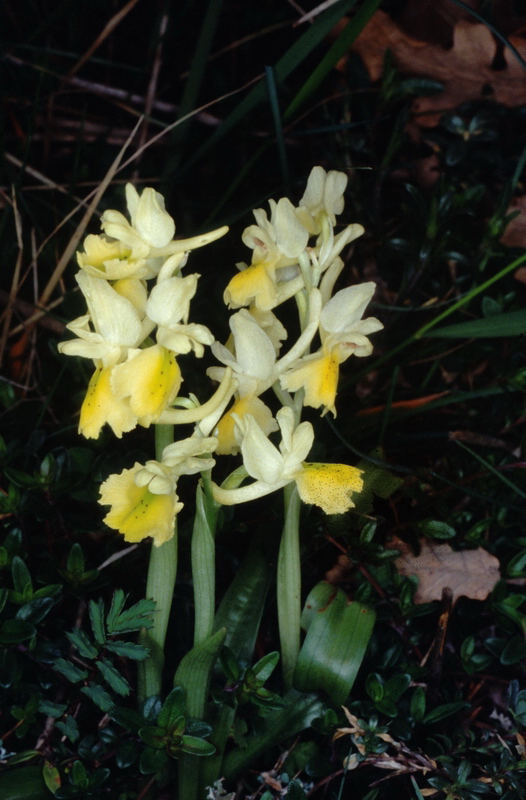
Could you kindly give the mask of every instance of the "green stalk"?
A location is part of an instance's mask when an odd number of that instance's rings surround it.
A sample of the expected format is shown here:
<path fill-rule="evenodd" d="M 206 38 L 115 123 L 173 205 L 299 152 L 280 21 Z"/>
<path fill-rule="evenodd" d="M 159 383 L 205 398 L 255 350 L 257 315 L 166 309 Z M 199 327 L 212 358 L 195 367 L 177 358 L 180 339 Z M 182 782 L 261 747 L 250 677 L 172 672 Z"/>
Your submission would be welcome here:
<path fill-rule="evenodd" d="M 212 632 L 215 612 L 215 529 L 217 517 L 217 510 L 210 489 L 210 472 L 203 474 L 203 486 L 198 485 L 196 492 L 196 508 L 191 547 L 192 574 L 194 591 L 195 620 L 194 627 L 194 646 L 208 639 Z"/>
<path fill-rule="evenodd" d="M 291 483 L 284 488 L 284 500 L 285 518 L 278 557 L 277 574 L 277 603 L 283 675 L 286 689 L 291 689 L 293 676 L 300 648 L 301 589 L 301 574 L 299 532 L 300 500 L 295 484 Z"/>
<path fill-rule="evenodd" d="M 138 665 L 138 694 L 139 702 L 143 702 L 148 697 L 161 694 L 162 676 L 164 661 L 164 647 L 173 596 L 177 567 L 177 521 L 173 538 L 158 547 L 152 544 L 147 578 L 146 597 L 156 601 L 156 610 L 153 627 L 148 631 L 142 631 L 141 643 L 150 649 L 150 656 Z M 155 425 L 156 459 L 160 461 L 163 449 L 173 442 L 173 425 Z"/>

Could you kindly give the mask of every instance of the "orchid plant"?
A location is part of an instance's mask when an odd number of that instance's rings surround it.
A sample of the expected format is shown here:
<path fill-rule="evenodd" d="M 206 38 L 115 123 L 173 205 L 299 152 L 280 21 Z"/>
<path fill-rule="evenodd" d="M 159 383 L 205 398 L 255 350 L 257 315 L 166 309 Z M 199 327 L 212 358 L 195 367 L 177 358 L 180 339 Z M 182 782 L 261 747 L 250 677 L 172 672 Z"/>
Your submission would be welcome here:
<path fill-rule="evenodd" d="M 119 438 L 137 426 L 155 427 L 156 458 L 107 478 L 101 486 L 100 503 L 109 508 L 104 521 L 131 543 L 152 538 L 146 595 L 157 602 L 154 627 L 142 636 L 151 656 L 140 665 L 139 699 L 160 695 L 165 641 L 177 569 L 177 518 L 183 507 L 176 490 L 179 478 L 186 475 L 199 475 L 192 557 L 195 598 L 195 648 L 213 639 L 215 606 L 214 539 L 218 508 L 254 500 L 284 489 L 285 516 L 277 567 L 277 598 L 284 686 L 292 687 L 300 646 L 301 589 L 299 527 L 301 502 L 318 506 L 327 514 L 343 514 L 354 506 L 353 496 L 363 489 L 362 471 L 351 465 L 309 462 L 315 435 L 312 423 L 301 419 L 304 405 L 336 415 L 339 366 L 352 356 L 365 357 L 373 351 L 369 336 L 383 327 L 375 317 L 362 318 L 376 288 L 371 281 L 333 291 L 344 266 L 341 251 L 364 232 L 359 224 L 350 224 L 335 234 L 336 218 L 343 212 L 347 175 L 315 166 L 297 207 L 287 198 L 270 201 L 270 216 L 262 208 L 254 211 L 255 223 L 244 230 L 243 241 L 252 251 L 250 263 L 240 263 L 224 292 L 224 302 L 231 310 L 229 340 L 222 345 L 205 325 L 191 321 L 191 302 L 197 291 L 199 275 L 186 272 L 192 250 L 210 244 L 228 232 L 226 227 L 189 239 L 174 239 L 175 225 L 159 193 L 148 187 L 139 194 L 130 183 L 126 188 L 128 217 L 113 209 L 102 214 L 102 235 L 88 235 L 77 258 L 80 270 L 75 278 L 87 304 L 87 313 L 67 325 L 75 337 L 59 345 L 61 353 L 92 359 L 95 368 L 80 413 L 79 433 L 96 439 L 106 423 Z M 208 377 L 219 385 L 207 398 L 180 394 L 184 379 L 178 359 L 184 353 L 200 359 L 208 347 L 219 364 L 208 369 Z M 298 315 L 296 340 L 276 313 L 284 303 L 295 303 Z M 228 477 L 219 484 L 211 476 L 218 459 L 236 459 Z M 182 795 L 188 800 L 197 795 L 190 767 L 182 766 Z M 194 425 L 192 434 L 179 439 L 174 432 L 179 424 Z"/>

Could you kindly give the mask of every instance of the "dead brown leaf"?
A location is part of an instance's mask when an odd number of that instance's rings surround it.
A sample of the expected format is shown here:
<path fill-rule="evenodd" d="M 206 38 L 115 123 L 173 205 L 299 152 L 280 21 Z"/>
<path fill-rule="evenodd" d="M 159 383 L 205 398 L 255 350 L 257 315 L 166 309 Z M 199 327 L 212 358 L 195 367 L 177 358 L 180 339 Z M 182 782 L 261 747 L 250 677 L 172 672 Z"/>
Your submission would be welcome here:
<path fill-rule="evenodd" d="M 507 214 L 514 212 L 519 212 L 508 224 L 499 242 L 511 247 L 522 247 L 526 246 L 526 195 L 521 195 L 513 199 L 507 210 Z"/>
<path fill-rule="evenodd" d="M 409 35 L 400 28 L 386 12 L 377 11 L 355 42 L 353 49 L 361 55 L 372 79 L 376 80 L 381 77 L 385 52 L 388 48 L 392 52 L 395 65 L 402 73 L 438 80 L 444 84 L 444 91 L 434 96 L 417 98 L 413 107 L 421 126 L 432 126 L 437 124 L 439 112 L 453 108 L 465 102 L 488 97 L 504 105 L 514 107 L 526 103 L 526 71 L 508 49 L 499 55 L 499 69 L 493 68 L 498 46 L 486 25 L 460 18 L 453 30 L 453 46 L 445 50 L 441 45 L 422 41 Z M 511 35 L 508 39 L 522 55 L 526 57 L 526 42 L 521 36 Z"/>
<path fill-rule="evenodd" d="M 415 596 L 415 603 L 419 604 L 441 599 L 443 587 L 449 587 L 453 593 L 453 603 L 462 595 L 477 600 L 484 600 L 488 595 L 500 577 L 499 560 L 482 548 L 454 552 L 448 544 L 438 544 L 425 539 L 421 539 L 421 553 L 416 557 L 407 544 L 399 539 L 391 540 L 390 546 L 401 551 L 402 555 L 394 562 L 401 575 L 418 577 L 419 583 Z"/>

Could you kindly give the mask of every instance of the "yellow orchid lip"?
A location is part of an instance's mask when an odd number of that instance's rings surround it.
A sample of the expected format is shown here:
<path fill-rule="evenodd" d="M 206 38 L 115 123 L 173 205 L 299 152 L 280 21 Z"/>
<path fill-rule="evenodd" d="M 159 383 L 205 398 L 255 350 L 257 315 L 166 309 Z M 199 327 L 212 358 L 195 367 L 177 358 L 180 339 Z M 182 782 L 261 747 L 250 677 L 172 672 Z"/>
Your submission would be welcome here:
<path fill-rule="evenodd" d="M 304 470 L 296 479 L 296 483 L 300 497 L 303 502 L 319 506 L 327 514 L 341 514 L 355 506 L 351 496 L 353 492 L 360 492 L 363 488 L 362 471 L 350 465 L 325 463 L 304 463 Z"/>
<path fill-rule="evenodd" d="M 281 386 L 288 391 L 296 391 L 303 388 L 305 392 L 304 405 L 315 408 L 324 407 L 322 415 L 329 411 L 336 417 L 335 403 L 339 374 L 339 362 L 330 355 L 323 352 L 306 357 L 281 378 Z"/>
<path fill-rule="evenodd" d="M 127 399 L 132 412 L 142 425 L 147 426 L 158 420 L 164 410 L 168 407 L 178 394 L 182 380 L 180 369 L 177 363 L 174 353 L 160 345 L 152 345 L 131 356 L 125 363 L 117 365 L 113 370 L 111 383 L 115 396 L 119 399 Z"/>
<path fill-rule="evenodd" d="M 128 404 L 116 398 L 112 390 L 110 381 L 112 368 L 104 368 L 100 364 L 96 369 L 91 379 L 81 408 L 79 426 L 79 432 L 87 438 L 98 438 L 101 430 L 105 423 L 108 423 L 117 437 L 121 439 L 123 432 L 128 432 L 136 427 L 137 419 L 131 410 Z"/>
<path fill-rule="evenodd" d="M 155 494 L 149 490 L 148 484 L 140 486 L 135 482 L 135 476 L 143 470 L 142 464 L 136 463 L 133 468 L 116 475 L 111 475 L 102 485 L 100 491 L 101 496 L 99 502 L 103 505 L 110 505 L 111 509 L 103 520 L 108 526 L 117 529 L 128 542 L 138 542 L 152 536 L 155 545 L 159 546 L 173 537 L 176 514 L 182 509 L 183 505 L 179 501 L 174 489 L 166 494 Z"/>

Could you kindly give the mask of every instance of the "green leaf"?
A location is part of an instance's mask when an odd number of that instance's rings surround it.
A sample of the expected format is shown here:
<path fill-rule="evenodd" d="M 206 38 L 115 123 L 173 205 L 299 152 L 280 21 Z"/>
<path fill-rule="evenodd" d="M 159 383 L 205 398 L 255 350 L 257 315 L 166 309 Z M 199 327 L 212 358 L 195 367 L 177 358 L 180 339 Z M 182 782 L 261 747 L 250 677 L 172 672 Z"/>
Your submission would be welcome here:
<path fill-rule="evenodd" d="M 5 689 L 9 688 L 18 678 L 18 672 L 17 659 L 12 650 L 5 647 L 0 647 L 0 686 Z"/>
<path fill-rule="evenodd" d="M 458 338 L 487 338 L 519 336 L 526 334 L 526 309 L 498 314 L 494 314 L 489 317 L 432 329 L 425 332 L 422 336 L 429 337 Z"/>
<path fill-rule="evenodd" d="M 92 600 L 89 602 L 89 613 L 92 627 L 95 639 L 99 644 L 104 645 L 106 638 L 104 622 L 104 603 L 102 599 L 99 599 L 98 603 Z"/>
<path fill-rule="evenodd" d="M 501 663 L 505 665 L 511 665 L 519 662 L 526 658 L 526 643 L 523 636 L 519 635 L 516 635 L 509 640 L 503 649 L 500 658 Z"/>
<path fill-rule="evenodd" d="M 523 577 L 526 570 L 526 550 L 523 550 L 510 559 L 507 566 L 507 575 L 511 578 Z"/>
<path fill-rule="evenodd" d="M 44 800 L 51 797 L 46 787 L 42 773 L 42 767 L 38 766 L 28 766 L 18 769 L 13 769 L 5 771 L 0 775 L 0 797 L 4 800 Z"/>
<path fill-rule="evenodd" d="M 186 703 L 188 716 L 198 719 L 204 718 L 209 694 L 212 671 L 226 636 L 226 630 L 222 628 L 201 643 L 193 647 L 182 659 L 174 677 L 174 683 L 182 686 L 186 693 Z M 180 756 L 179 767 L 179 797 L 197 797 L 199 780 L 199 769 L 196 763 L 196 754 L 182 752 Z"/>
<path fill-rule="evenodd" d="M 66 567 L 67 571 L 73 575 L 80 577 L 83 574 L 85 566 L 85 558 L 81 547 L 79 543 L 74 543 L 69 553 Z"/>
<path fill-rule="evenodd" d="M 262 658 L 252 667 L 252 671 L 259 681 L 265 682 L 271 675 L 278 663 L 280 656 L 279 652 L 275 651 L 270 653 L 269 653 Z"/>
<path fill-rule="evenodd" d="M 214 754 L 216 750 L 213 744 L 205 740 L 188 735 L 183 735 L 181 748 L 183 752 L 197 756 L 210 756 Z"/>
<path fill-rule="evenodd" d="M 64 721 L 56 721 L 56 727 L 73 743 L 75 743 L 79 737 L 80 733 L 79 732 L 77 723 L 74 717 L 68 715 Z"/>
<path fill-rule="evenodd" d="M 111 634 L 113 634 L 137 631 L 143 628 L 151 628 L 153 624 L 153 613 L 155 610 L 155 601 L 150 599 L 142 599 L 128 609 L 120 613 L 112 622 Z"/>
<path fill-rule="evenodd" d="M 108 713 L 114 708 L 115 704 L 111 696 L 100 685 L 90 681 L 89 685 L 82 688 L 81 692 L 88 696 L 103 712 Z"/>
<path fill-rule="evenodd" d="M 215 608 L 215 529 L 217 518 L 216 504 L 212 497 L 207 498 L 202 487 L 198 485 L 196 491 L 195 512 L 191 546 L 192 572 L 195 610 L 194 619 L 194 645 L 203 641 L 212 633 Z"/>
<path fill-rule="evenodd" d="M 225 644 L 220 652 L 220 662 L 228 683 L 233 684 L 238 683 L 241 678 L 243 671 L 237 660 L 231 650 Z"/>
<path fill-rule="evenodd" d="M 38 624 L 49 612 L 55 603 L 56 602 L 53 598 L 47 597 L 42 597 L 38 598 L 33 595 L 33 598 L 24 604 L 18 611 L 15 618 L 24 620 L 32 624 Z"/>
<path fill-rule="evenodd" d="M 526 616 L 522 613 L 509 602 L 493 602 L 493 608 L 497 611 L 503 614 L 515 623 L 519 627 L 522 632 L 524 632 L 526 625 Z"/>
<path fill-rule="evenodd" d="M 288 785 L 287 789 L 287 800 L 307 800 L 307 796 L 300 785 L 300 784 L 295 781 L 291 781 Z"/>
<path fill-rule="evenodd" d="M 65 712 L 67 708 L 67 704 L 60 704 L 54 703 L 50 701 L 44 700 L 40 700 L 38 707 L 38 711 L 47 715 L 51 717 L 59 717 Z"/>
<path fill-rule="evenodd" d="M 115 756 L 117 766 L 121 769 L 126 769 L 132 765 L 137 758 L 139 750 L 135 742 L 131 741 L 122 741 L 118 747 Z"/>
<path fill-rule="evenodd" d="M 424 718 L 426 706 L 426 697 L 425 692 L 422 686 L 417 686 L 411 699 L 410 710 L 410 714 L 417 722 L 421 722 Z"/>
<path fill-rule="evenodd" d="M 106 621 L 108 632 L 111 634 L 115 632 L 114 627 L 116 621 L 124 607 L 126 596 L 123 590 L 117 588 L 113 595 L 110 609 Z"/>
<path fill-rule="evenodd" d="M 385 692 L 382 677 L 375 673 L 370 673 L 367 677 L 365 685 L 366 690 L 372 701 L 376 704 L 380 702 L 384 697 Z"/>
<path fill-rule="evenodd" d="M 198 738 L 207 738 L 211 736 L 213 732 L 212 726 L 202 720 L 186 719 L 185 732 L 186 734 L 191 735 Z"/>
<path fill-rule="evenodd" d="M 10 619 L 1 623 L 0 628 L 0 644 L 13 644 L 21 642 L 31 638 L 36 634 L 36 630 L 32 624 L 23 620 L 17 619 Z"/>
<path fill-rule="evenodd" d="M 163 749 L 165 745 L 165 741 L 167 736 L 167 732 L 165 727 L 157 726 L 144 726 L 139 731 L 139 736 L 146 745 L 155 749 Z"/>
<path fill-rule="evenodd" d="M 145 718 L 138 712 L 131 709 L 115 707 L 108 712 L 109 717 L 127 730 L 136 733 L 144 726 Z"/>
<path fill-rule="evenodd" d="M 274 71 L 276 82 L 279 86 L 309 55 L 325 38 L 346 13 L 355 5 L 356 0 L 339 0 L 319 16 L 294 43 L 275 65 Z M 266 85 L 264 81 L 259 81 L 256 85 L 243 99 L 223 122 L 218 130 L 208 137 L 205 145 L 201 147 L 194 157 L 187 162 L 186 169 L 190 169 L 197 159 L 201 157 L 260 103 L 266 100 Z"/>
<path fill-rule="evenodd" d="M 19 556 L 15 555 L 12 561 L 12 574 L 14 589 L 16 593 L 22 595 L 28 600 L 32 597 L 32 582 L 30 574 L 23 560 Z"/>
<path fill-rule="evenodd" d="M 103 657 L 95 663 L 96 664 L 103 677 L 114 691 L 123 696 L 127 696 L 130 691 L 130 686 L 126 679 L 123 677 L 109 660 Z"/>
<path fill-rule="evenodd" d="M 182 687 L 186 693 L 188 715 L 199 719 L 204 717 L 212 670 L 226 635 L 226 630 L 222 628 L 202 643 L 191 649 L 182 659 L 175 674 L 174 683 Z"/>
<path fill-rule="evenodd" d="M 423 724 L 432 724 L 455 714 L 465 708 L 469 708 L 470 704 L 466 702 L 459 701 L 457 702 L 452 702 L 441 705 L 434 709 L 425 716 L 423 720 Z"/>
<path fill-rule="evenodd" d="M 42 771 L 43 778 L 46 786 L 54 795 L 61 785 L 61 779 L 59 770 L 50 761 L 45 761 Z"/>
<path fill-rule="evenodd" d="M 303 730 L 309 727 L 314 719 L 323 715 L 324 706 L 317 696 L 312 694 L 305 694 L 292 690 L 283 697 L 283 706 L 281 710 L 265 716 L 257 734 L 246 739 L 244 748 L 237 747 L 226 755 L 221 770 L 226 780 L 230 781 L 256 761 L 267 749 L 274 748 L 277 744 L 285 739 L 290 739 Z"/>
<path fill-rule="evenodd" d="M 171 729 L 174 725 L 177 719 L 185 716 L 186 706 L 186 701 L 185 692 L 182 686 L 176 686 L 169 694 L 164 702 L 157 721 L 158 725 L 166 730 Z"/>
<path fill-rule="evenodd" d="M 33 592 L 33 599 L 46 597 L 57 597 L 62 591 L 62 584 L 50 584 L 39 589 Z"/>
<path fill-rule="evenodd" d="M 88 670 L 83 670 L 62 658 L 58 658 L 53 665 L 53 669 L 59 672 L 71 682 L 73 683 L 84 680 L 88 677 Z"/>
<path fill-rule="evenodd" d="M 15 755 L 10 757 L 8 762 L 10 766 L 25 762 L 36 757 L 40 755 L 38 751 L 32 750 L 26 750 L 22 751 Z"/>
<path fill-rule="evenodd" d="M 410 685 L 411 681 L 411 676 L 408 674 L 398 674 L 387 680 L 384 685 L 385 693 L 386 697 L 396 702 L 398 701 L 401 696 L 407 689 Z"/>
<path fill-rule="evenodd" d="M 349 50 L 352 44 L 363 29 L 380 4 L 381 0 L 366 0 L 359 8 L 352 18 L 344 27 L 336 40 L 325 55 L 319 62 L 292 102 L 287 109 L 284 115 L 284 120 L 289 119 L 318 87 L 328 74 Z"/>
<path fill-rule="evenodd" d="M 300 652 L 294 676 L 294 685 L 302 691 L 312 691 L 320 688 L 324 689 L 335 703 L 340 705 L 346 701 L 362 661 L 374 626 L 375 612 L 358 602 L 348 603 L 347 597 L 343 591 L 325 582 L 319 582 L 310 593 L 305 604 L 306 613 L 302 617 L 302 623 L 307 629 L 307 634 Z"/>
<path fill-rule="evenodd" d="M 453 538 L 456 536 L 456 532 L 454 528 L 443 521 L 435 520 L 423 520 L 418 523 L 417 527 L 424 536 L 433 539 L 445 540 Z"/>
<path fill-rule="evenodd" d="M 92 772 L 89 779 L 89 789 L 91 790 L 91 794 L 93 794 L 93 790 L 98 788 L 107 780 L 111 773 L 111 770 L 108 768 L 99 768 Z"/>
<path fill-rule="evenodd" d="M 78 759 L 72 764 L 71 774 L 71 778 L 74 785 L 82 789 L 88 788 L 89 782 L 85 767 Z"/>
<path fill-rule="evenodd" d="M 165 751 L 146 747 L 141 754 L 139 765 L 140 770 L 142 774 L 156 774 L 161 772 L 166 766 L 168 762 L 168 757 Z"/>
<path fill-rule="evenodd" d="M 71 632 L 66 632 L 67 637 L 83 658 L 93 659 L 97 657 L 98 653 L 98 649 L 94 647 L 85 633 L 79 629 L 75 629 Z"/>
<path fill-rule="evenodd" d="M 373 496 L 375 495 L 383 499 L 387 499 L 402 486 L 404 481 L 398 476 L 393 474 L 383 467 L 374 464 L 365 460 L 361 460 L 356 466 L 363 472 L 362 476 L 364 483 L 363 491 L 353 497 L 357 512 L 367 514 L 373 509 Z M 383 459 L 383 454 L 381 450 L 376 450 L 371 453 L 371 457 Z"/>
<path fill-rule="evenodd" d="M 149 649 L 139 644 L 129 642 L 113 641 L 106 641 L 106 649 L 117 654 L 117 655 L 136 660 L 143 660 L 147 658 L 149 654 Z"/>
<path fill-rule="evenodd" d="M 223 627 L 227 630 L 225 643 L 239 661 L 251 661 L 257 635 L 272 574 L 271 557 L 267 551 L 268 543 L 261 532 L 257 534 L 240 568 L 236 573 L 227 590 L 220 605 L 214 621 L 214 632 Z"/>

